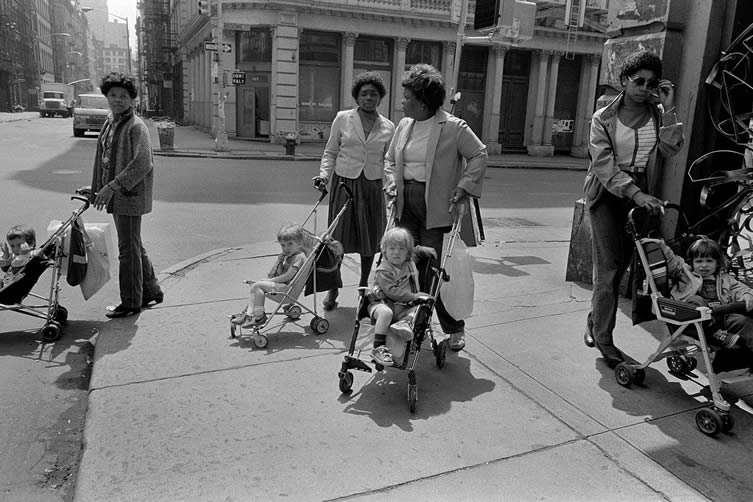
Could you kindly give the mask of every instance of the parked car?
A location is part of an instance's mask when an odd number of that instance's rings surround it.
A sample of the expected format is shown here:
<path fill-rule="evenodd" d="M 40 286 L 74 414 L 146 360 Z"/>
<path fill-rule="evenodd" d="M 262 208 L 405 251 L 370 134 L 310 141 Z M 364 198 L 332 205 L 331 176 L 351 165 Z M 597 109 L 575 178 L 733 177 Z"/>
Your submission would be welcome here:
<path fill-rule="evenodd" d="M 76 137 L 81 137 L 88 131 L 99 132 L 105 121 L 110 111 L 107 99 L 103 94 L 80 94 L 75 101 L 73 109 L 73 135 Z"/>

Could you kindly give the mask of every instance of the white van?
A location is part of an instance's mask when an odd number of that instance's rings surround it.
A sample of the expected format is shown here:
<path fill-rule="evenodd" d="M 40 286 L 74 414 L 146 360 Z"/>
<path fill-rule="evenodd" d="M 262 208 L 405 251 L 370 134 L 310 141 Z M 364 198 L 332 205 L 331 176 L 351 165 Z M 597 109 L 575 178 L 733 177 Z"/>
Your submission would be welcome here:
<path fill-rule="evenodd" d="M 82 137 L 88 131 L 99 132 L 105 122 L 110 111 L 107 99 L 103 94 L 81 94 L 76 98 L 73 110 L 73 135 L 76 137 Z"/>

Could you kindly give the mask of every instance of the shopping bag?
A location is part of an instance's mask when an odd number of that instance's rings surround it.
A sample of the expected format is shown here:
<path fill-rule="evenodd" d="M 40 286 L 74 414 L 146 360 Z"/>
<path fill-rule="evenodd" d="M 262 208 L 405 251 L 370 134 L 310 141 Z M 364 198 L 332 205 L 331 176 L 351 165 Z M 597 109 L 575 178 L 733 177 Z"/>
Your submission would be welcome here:
<path fill-rule="evenodd" d="M 82 220 L 78 217 L 72 224 L 70 231 L 67 274 L 66 279 L 69 285 L 74 286 L 79 285 L 82 281 L 87 272 L 87 259 L 84 224 Z"/>
<path fill-rule="evenodd" d="M 459 320 L 465 319 L 472 314 L 474 297 L 474 282 L 471 257 L 465 244 L 458 234 L 453 232 L 444 235 L 443 249 L 442 256 L 446 256 L 445 269 L 449 281 L 444 282 L 441 287 L 440 294 L 442 300 L 447 311 L 454 319 Z M 454 237 L 454 247 L 451 255 L 447 255 L 450 241 Z"/>
<path fill-rule="evenodd" d="M 86 232 L 84 233 L 86 246 L 85 249 L 87 261 L 87 268 L 86 273 L 79 286 L 86 301 L 102 288 L 110 279 L 110 271 L 109 256 L 106 251 L 100 250 Z"/>

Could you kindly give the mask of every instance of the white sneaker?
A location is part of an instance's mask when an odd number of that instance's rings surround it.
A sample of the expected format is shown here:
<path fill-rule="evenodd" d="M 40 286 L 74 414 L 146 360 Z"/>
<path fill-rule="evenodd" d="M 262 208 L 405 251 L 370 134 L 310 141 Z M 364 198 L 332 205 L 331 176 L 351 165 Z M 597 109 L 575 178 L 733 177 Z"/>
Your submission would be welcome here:
<path fill-rule="evenodd" d="M 385 366 L 393 366 L 393 361 L 392 356 L 389 349 L 385 346 L 374 347 L 371 354 L 373 361 L 378 364 Z"/>
<path fill-rule="evenodd" d="M 413 327 L 409 321 L 405 320 L 401 320 L 391 324 L 390 328 L 395 335 L 400 337 L 401 339 L 408 340 L 413 337 Z"/>
<path fill-rule="evenodd" d="M 465 335 L 463 330 L 459 332 L 450 334 L 449 345 L 450 349 L 457 352 L 462 350 L 465 346 Z"/>

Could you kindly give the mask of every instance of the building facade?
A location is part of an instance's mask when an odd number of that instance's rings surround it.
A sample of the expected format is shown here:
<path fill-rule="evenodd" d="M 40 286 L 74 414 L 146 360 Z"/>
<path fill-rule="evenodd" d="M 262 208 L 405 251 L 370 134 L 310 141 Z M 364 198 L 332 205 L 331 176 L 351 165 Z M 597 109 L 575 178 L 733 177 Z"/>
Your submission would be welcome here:
<path fill-rule="evenodd" d="M 222 2 L 223 41 L 231 46 L 229 52 L 207 50 L 206 42 L 213 42 L 217 19 L 199 15 L 196 1 L 175 1 L 173 12 L 178 45 L 173 57 L 182 90 L 182 110 L 185 121 L 211 128 L 219 112 L 212 81 L 224 81 L 226 128 L 228 135 L 246 138 L 275 138 L 279 132 L 297 131 L 302 141 L 326 141 L 332 119 L 338 111 L 355 106 L 350 92 L 353 76 L 363 70 L 379 71 L 389 89 L 379 111 L 395 122 L 401 118 L 401 74 L 414 63 L 431 63 L 448 78 L 453 74 L 462 0 L 325 0 L 313 3 L 288 0 Z M 521 42 L 489 36 L 472 30 L 475 0 L 469 0 L 465 36 L 461 49 L 457 86 L 461 96 L 453 112 L 467 121 L 492 152 L 520 151 L 535 155 L 568 154 L 586 156 L 586 127 L 596 100 L 600 57 L 605 39 L 608 0 L 537 0 L 534 38 Z M 232 73 L 245 76 L 245 82 L 234 85 L 231 81 Z M 223 73 L 219 75 L 215 58 L 221 58 Z M 216 0 L 212 0 L 212 14 L 216 14 Z"/>

